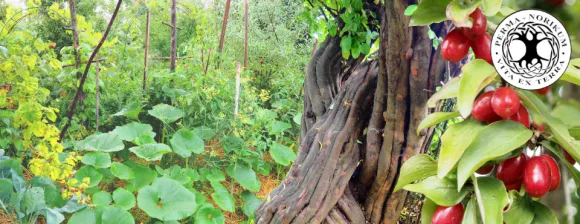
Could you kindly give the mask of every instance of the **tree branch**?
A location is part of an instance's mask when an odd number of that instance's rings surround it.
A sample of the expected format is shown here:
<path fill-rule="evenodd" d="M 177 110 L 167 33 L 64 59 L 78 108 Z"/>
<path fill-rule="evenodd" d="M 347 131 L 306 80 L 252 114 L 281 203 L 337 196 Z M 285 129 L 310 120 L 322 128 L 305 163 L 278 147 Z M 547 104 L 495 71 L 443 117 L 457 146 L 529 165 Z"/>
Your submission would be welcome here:
<path fill-rule="evenodd" d="M 91 65 L 96 55 L 106 39 L 116 17 L 122 2 L 122 0 L 119 0 L 114 11 L 106 29 L 102 37 L 96 47 L 91 54 L 88 61 L 80 81 L 75 97 L 72 102 L 70 110 L 68 116 L 68 120 L 62 130 L 60 134 L 60 141 L 62 142 L 67 131 L 71 124 L 73 118 L 77 103 L 81 95 L 83 88 L 85 82 Z"/>

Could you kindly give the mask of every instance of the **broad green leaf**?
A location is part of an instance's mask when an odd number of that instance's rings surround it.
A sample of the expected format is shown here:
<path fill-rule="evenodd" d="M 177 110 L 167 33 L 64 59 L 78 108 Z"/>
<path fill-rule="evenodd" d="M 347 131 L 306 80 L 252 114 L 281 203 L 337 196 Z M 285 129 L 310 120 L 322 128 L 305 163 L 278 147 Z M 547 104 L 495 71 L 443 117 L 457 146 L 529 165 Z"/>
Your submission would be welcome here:
<path fill-rule="evenodd" d="M 138 164 L 132 161 L 126 161 L 128 162 L 124 162 L 124 164 L 131 168 L 135 175 L 136 173 L 135 178 L 128 180 L 127 181 L 127 187 L 126 185 L 127 190 L 134 192 L 148 185 L 156 180 L 157 176 L 157 172 L 144 165 Z"/>
<path fill-rule="evenodd" d="M 424 224 L 431 224 L 432 217 L 434 213 L 438 206 L 437 204 L 436 204 L 428 198 L 425 198 L 424 201 L 421 212 L 421 223 Z"/>
<path fill-rule="evenodd" d="M 461 78 L 458 95 L 458 108 L 463 118 L 467 118 L 471 113 L 474 101 L 478 93 L 496 77 L 497 75 L 495 68 L 485 61 L 481 59 L 475 59 L 462 67 L 463 78 Z"/>
<path fill-rule="evenodd" d="M 57 224 L 62 223 L 65 219 L 64 215 L 58 211 L 54 208 L 45 208 L 39 213 L 46 218 L 46 224 Z"/>
<path fill-rule="evenodd" d="M 204 152 L 204 141 L 193 132 L 185 129 L 180 129 L 175 133 L 170 141 L 173 148 L 174 152 L 184 158 L 191 156 L 192 152 L 198 154 Z"/>
<path fill-rule="evenodd" d="M 187 169 L 184 169 L 177 165 L 173 165 L 172 167 L 168 169 L 163 173 L 164 177 L 170 178 L 177 181 L 178 182 L 183 185 L 185 185 L 191 182 L 191 177 L 186 173 Z"/>
<path fill-rule="evenodd" d="M 164 154 L 171 152 L 171 148 L 168 146 L 164 144 L 159 143 L 156 143 L 152 144 L 147 144 L 139 146 L 131 147 L 129 150 L 134 153 L 140 158 L 142 158 L 146 160 L 147 161 L 153 161 L 160 160 Z"/>
<path fill-rule="evenodd" d="M 244 165 L 239 164 L 237 165 L 233 166 L 228 166 L 226 169 L 227 174 L 234 179 L 244 187 L 244 188 L 254 192 L 256 192 L 260 190 L 260 182 L 256 175 L 256 174 L 252 168 Z"/>
<path fill-rule="evenodd" d="M 4 178 L 0 178 L 0 201 L 4 203 L 4 204 L 8 204 L 10 201 L 11 196 L 14 191 L 13 183 L 11 180 Z"/>
<path fill-rule="evenodd" d="M 90 166 L 83 166 L 76 172 L 75 177 L 78 181 L 80 183 L 81 183 L 83 179 L 87 177 L 90 178 L 89 188 L 96 186 L 99 184 L 103 177 L 103 175 L 97 171 L 94 167 Z"/>
<path fill-rule="evenodd" d="M 452 179 L 446 178 L 440 179 L 435 176 L 431 176 L 418 183 L 406 185 L 403 189 L 410 191 L 419 193 L 423 194 L 428 198 L 438 205 L 443 206 L 452 206 L 457 204 L 462 201 L 465 196 L 471 191 L 465 187 L 459 191 L 456 182 Z"/>
<path fill-rule="evenodd" d="M 125 116 L 133 119 L 138 120 L 138 116 L 142 108 L 142 106 L 141 101 L 136 101 L 125 105 L 125 106 L 122 110 L 112 115 L 113 116 Z"/>
<path fill-rule="evenodd" d="M 459 112 L 436 112 L 426 116 L 420 123 L 417 129 L 417 135 L 419 135 L 421 131 L 425 129 L 433 126 L 445 121 L 459 116 Z"/>
<path fill-rule="evenodd" d="M 127 141 L 133 141 L 137 138 L 143 135 L 147 135 L 153 138 L 156 134 L 153 130 L 152 126 L 149 124 L 143 124 L 135 122 L 133 122 L 123 126 L 119 126 L 114 129 L 113 132 L 118 134 L 120 139 Z"/>
<path fill-rule="evenodd" d="M 8 50 L 6 47 L 2 46 L 0 46 L 0 52 L 4 55 L 2 56 L 7 57 L 9 55 Z"/>
<path fill-rule="evenodd" d="M 461 77 L 458 76 L 453 78 L 443 85 L 440 90 L 435 93 L 431 96 L 427 102 L 427 107 L 432 108 L 436 107 L 438 101 L 440 100 L 457 97 L 458 94 Z"/>
<path fill-rule="evenodd" d="M 205 206 L 199 210 L 196 214 L 194 223 L 199 224 L 221 224 L 225 223 L 225 218 L 223 214 L 220 209 L 218 209 L 214 208 L 211 204 L 207 206 Z"/>
<path fill-rule="evenodd" d="M 418 5 L 414 4 L 412 5 L 410 5 L 405 9 L 404 14 L 407 16 L 411 16 L 415 11 L 418 7 Z"/>
<path fill-rule="evenodd" d="M 27 216 L 28 215 L 39 212 L 43 209 L 46 208 L 46 204 L 44 198 L 44 190 L 40 187 L 27 188 L 20 200 L 20 211 L 24 212 Z"/>
<path fill-rule="evenodd" d="M 516 191 L 510 191 L 511 199 L 511 204 L 508 210 L 504 214 L 504 222 L 507 224 L 530 224 L 534 218 L 534 209 L 531 200 L 526 196 L 520 196 Z"/>
<path fill-rule="evenodd" d="M 224 150 L 224 151 L 229 153 L 232 152 L 241 151 L 245 149 L 246 149 L 245 143 L 244 142 L 241 138 L 235 135 L 229 135 L 221 138 L 221 145 Z"/>
<path fill-rule="evenodd" d="M 344 35 L 341 39 L 340 46 L 343 52 L 344 51 L 350 51 L 352 42 L 352 37 L 349 35 L 345 36 Z"/>
<path fill-rule="evenodd" d="M 403 163 L 402 167 L 400 171 L 399 178 L 395 187 L 394 191 L 397 191 L 407 185 L 415 181 L 419 180 L 435 175 L 437 172 L 437 165 L 435 161 L 428 155 L 424 154 L 420 154 L 412 157 Z"/>
<path fill-rule="evenodd" d="M 111 166 L 111 158 L 109 154 L 104 152 L 90 152 L 86 154 L 82 157 L 82 162 L 87 165 L 91 165 L 95 167 L 96 168 L 107 168 Z"/>
<path fill-rule="evenodd" d="M 534 218 L 532 222 L 530 223 L 535 224 L 555 224 L 559 223 L 557 218 L 550 208 L 547 207 L 541 203 L 536 201 L 535 200 L 532 204 L 534 211 Z"/>
<path fill-rule="evenodd" d="M 559 119 L 569 127 L 569 128 L 576 127 L 580 126 L 580 114 L 580 109 L 571 105 L 563 103 L 559 104 L 552 110 L 551 115 Z"/>
<path fill-rule="evenodd" d="M 445 177 L 455 166 L 464 152 L 471 143 L 479 131 L 485 127 L 484 125 L 472 118 L 470 118 L 458 123 L 454 124 L 447 128 L 441 137 L 441 148 L 438 163 L 437 173 L 439 178 Z"/>
<path fill-rule="evenodd" d="M 118 134 L 113 132 L 108 133 L 96 134 L 89 136 L 83 140 L 76 143 L 75 146 L 75 150 L 97 151 L 106 152 L 114 152 L 123 150 L 125 147 L 123 143 Z"/>
<path fill-rule="evenodd" d="M 529 91 L 517 91 L 521 101 L 524 106 L 532 113 L 536 114 L 538 118 L 545 122 L 548 128 L 548 132 L 552 133 L 555 139 L 576 161 L 580 161 L 580 142 L 573 138 L 570 134 L 566 125 L 559 119 L 552 116 L 550 112 L 543 103 L 536 95 Z"/>
<path fill-rule="evenodd" d="M 113 162 L 111 166 L 110 170 L 114 176 L 119 177 L 117 178 L 125 180 L 129 179 L 133 179 L 135 176 L 133 170 L 129 167 L 121 163 L 117 162 Z"/>
<path fill-rule="evenodd" d="M 198 136 L 205 140 L 207 140 L 211 139 L 215 136 L 215 132 L 210 128 L 205 126 L 201 126 L 193 129 L 193 130 L 197 135 Z"/>
<path fill-rule="evenodd" d="M 502 0 L 483 0 L 483 1 L 481 6 L 483 14 L 487 16 L 492 16 L 496 15 L 499 11 L 502 5 Z"/>
<path fill-rule="evenodd" d="M 293 118 L 293 122 L 298 125 L 301 125 L 302 115 L 301 111 L 300 113 L 297 113 Z"/>
<path fill-rule="evenodd" d="M 466 0 L 453 0 L 447 9 L 446 13 L 448 18 L 453 21 L 454 24 L 458 27 L 472 27 L 472 22 L 469 16 L 482 2 L 482 0 L 474 0 L 470 1 Z"/>
<path fill-rule="evenodd" d="M 244 201 L 244 205 L 242 206 L 242 210 L 247 217 L 253 218 L 255 212 L 261 203 L 261 200 L 252 193 L 249 191 L 243 191 L 241 195 L 242 200 Z"/>
<path fill-rule="evenodd" d="M 158 178 L 152 185 L 143 188 L 139 190 L 137 199 L 139 208 L 144 211 L 150 216 L 165 221 L 180 220 L 190 216 L 195 212 L 198 206 L 195 199 L 195 195 L 180 184 L 174 180 L 166 178 Z"/>
<path fill-rule="evenodd" d="M 479 215 L 477 209 L 478 209 L 477 205 L 477 201 L 475 197 L 472 197 L 468 202 L 466 207 L 465 208 L 464 215 L 462 221 L 462 223 L 469 224 L 477 224 L 482 223 Z"/>
<path fill-rule="evenodd" d="M 269 123 L 269 130 L 270 134 L 280 134 L 284 132 L 286 130 L 292 127 L 291 124 L 279 121 L 274 121 Z"/>
<path fill-rule="evenodd" d="M 566 71 L 564 73 L 561 78 L 561 80 L 569 82 L 580 86 L 580 58 L 576 58 L 571 60 Z"/>
<path fill-rule="evenodd" d="M 165 104 L 158 104 L 153 107 L 151 111 L 150 109 L 148 112 L 151 116 L 153 116 L 157 118 L 165 123 L 172 123 L 179 119 L 183 117 L 184 115 L 183 111 L 179 109 L 169 105 Z"/>
<path fill-rule="evenodd" d="M 227 211 L 234 212 L 235 210 L 235 200 L 234 198 L 229 191 L 218 182 L 211 182 L 211 185 L 215 192 L 211 194 L 212 199 L 213 199 L 220 208 Z"/>
<path fill-rule="evenodd" d="M 484 219 L 484 223 L 503 223 L 503 219 L 502 216 L 503 212 L 503 208 L 508 204 L 508 196 L 504 184 L 499 180 L 495 178 L 491 177 L 481 177 L 474 181 L 474 185 L 478 204 L 481 215 Z"/>
<path fill-rule="evenodd" d="M 67 223 L 70 224 L 97 224 L 96 219 L 96 217 L 93 209 L 89 207 L 87 207 L 79 211 L 73 213 L 71 217 L 69 219 Z"/>
<path fill-rule="evenodd" d="M 104 191 L 100 191 L 96 193 L 95 193 L 92 198 L 92 201 L 95 206 L 108 206 L 111 204 L 112 200 L 111 194 L 108 192 Z"/>
<path fill-rule="evenodd" d="M 224 181 L 226 180 L 225 176 L 221 170 L 217 168 L 210 168 L 212 169 L 207 169 L 207 171 L 204 176 L 205 178 L 206 179 L 211 182 L 219 182 Z"/>
<path fill-rule="evenodd" d="M 575 127 L 570 129 L 569 130 L 569 134 L 574 138 L 577 140 L 580 140 L 580 127 Z"/>
<path fill-rule="evenodd" d="M 271 146 L 269 151 L 271 156 L 274 160 L 275 162 L 284 166 L 288 165 L 296 159 L 296 154 L 289 148 L 283 145 L 276 142 L 274 142 Z"/>
<path fill-rule="evenodd" d="M 418 6 L 411 17 L 410 26 L 424 26 L 429 25 L 433 23 L 438 23 L 447 20 L 446 13 L 446 9 L 451 0 L 422 0 Z"/>
<path fill-rule="evenodd" d="M 101 217 L 102 223 L 106 223 L 125 224 L 132 224 L 136 223 L 131 213 L 120 207 L 112 206 L 108 206 L 110 207 L 105 208 L 103 213 Z"/>
<path fill-rule="evenodd" d="M 461 189 L 466 180 L 479 168 L 487 162 L 495 158 L 508 153 L 515 149 L 520 147 L 526 143 L 531 137 L 533 133 L 522 125 L 513 121 L 499 121 L 491 124 L 479 131 L 474 139 L 465 151 L 458 162 L 457 177 L 457 182 L 458 190 Z"/>
<path fill-rule="evenodd" d="M 135 198 L 133 194 L 127 190 L 123 188 L 118 188 L 113 192 L 112 197 L 116 205 L 120 206 L 121 207 L 126 210 L 128 210 L 134 207 L 136 203 L 136 202 Z"/>

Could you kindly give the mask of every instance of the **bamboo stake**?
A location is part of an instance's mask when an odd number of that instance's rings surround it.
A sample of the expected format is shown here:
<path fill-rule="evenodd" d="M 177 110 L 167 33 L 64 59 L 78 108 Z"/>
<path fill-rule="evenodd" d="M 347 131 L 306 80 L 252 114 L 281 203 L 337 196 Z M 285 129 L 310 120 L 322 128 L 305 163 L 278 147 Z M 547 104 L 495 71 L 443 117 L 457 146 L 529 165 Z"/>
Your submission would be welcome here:
<path fill-rule="evenodd" d="M 238 113 L 239 99 L 240 94 L 241 76 L 241 66 L 239 62 L 237 64 L 236 81 L 235 100 L 234 116 L 237 118 Z"/>
<path fill-rule="evenodd" d="M 171 0 L 171 47 L 170 52 L 171 56 L 170 67 L 170 71 L 172 72 L 175 70 L 176 66 L 176 53 L 177 55 L 176 48 L 176 32 L 177 28 L 176 19 L 176 0 Z"/>

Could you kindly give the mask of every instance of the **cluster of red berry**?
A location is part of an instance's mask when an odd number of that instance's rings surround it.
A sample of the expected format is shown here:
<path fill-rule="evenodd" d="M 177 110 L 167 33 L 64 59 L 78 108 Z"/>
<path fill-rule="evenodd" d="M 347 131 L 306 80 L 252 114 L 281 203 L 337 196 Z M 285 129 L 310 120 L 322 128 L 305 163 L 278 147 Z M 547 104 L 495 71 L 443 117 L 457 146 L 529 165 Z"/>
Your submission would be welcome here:
<path fill-rule="evenodd" d="M 466 56 L 470 47 L 472 48 L 476 58 L 485 60 L 492 65 L 492 61 L 490 48 L 491 42 L 491 36 L 486 31 L 487 21 L 485 16 L 478 7 L 470 16 L 472 20 L 472 28 L 460 28 L 452 30 L 444 39 L 441 46 L 441 53 L 444 59 L 454 62 L 458 62 Z"/>

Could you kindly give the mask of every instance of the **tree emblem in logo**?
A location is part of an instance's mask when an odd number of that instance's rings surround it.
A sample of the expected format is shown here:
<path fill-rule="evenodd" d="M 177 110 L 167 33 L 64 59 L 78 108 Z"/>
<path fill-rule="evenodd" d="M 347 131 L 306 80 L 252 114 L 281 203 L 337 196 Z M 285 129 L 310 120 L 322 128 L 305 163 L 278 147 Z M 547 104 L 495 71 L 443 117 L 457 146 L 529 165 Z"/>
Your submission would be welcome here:
<path fill-rule="evenodd" d="M 533 10 L 523 10 L 515 13 L 507 17 L 497 28 L 492 39 L 492 44 L 491 48 L 494 65 L 499 74 L 508 82 L 512 85 L 524 89 L 539 89 L 552 84 L 562 75 L 566 68 L 570 59 L 570 41 L 565 29 L 560 22 L 550 15 L 541 11 Z"/>

